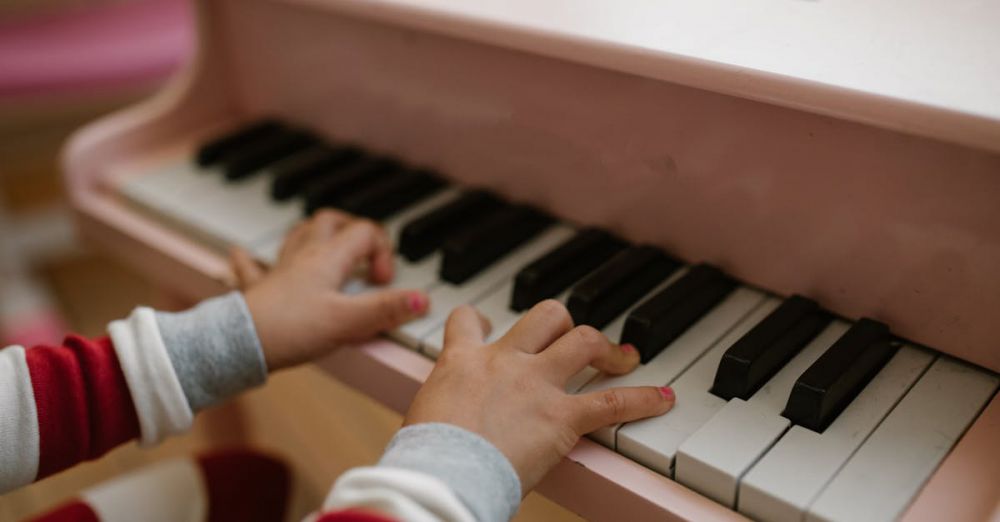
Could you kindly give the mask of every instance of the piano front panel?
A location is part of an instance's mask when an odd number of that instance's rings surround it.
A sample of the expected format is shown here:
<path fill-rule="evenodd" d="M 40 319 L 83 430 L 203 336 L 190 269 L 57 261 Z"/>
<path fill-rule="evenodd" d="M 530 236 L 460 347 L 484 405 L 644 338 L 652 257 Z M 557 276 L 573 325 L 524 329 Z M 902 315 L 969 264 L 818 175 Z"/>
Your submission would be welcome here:
<path fill-rule="evenodd" d="M 312 124 L 332 137 L 355 141 L 437 168 L 462 182 L 487 187 L 581 223 L 603 226 L 634 240 L 656 243 L 688 259 L 705 259 L 744 279 L 780 293 L 807 293 L 848 317 L 870 316 L 894 325 L 899 334 L 992 369 L 1000 370 L 1000 351 L 994 350 L 1000 324 L 991 318 L 1000 305 L 1000 280 L 993 275 L 1000 264 L 1000 155 L 663 82 L 363 20 L 310 5 L 262 0 L 213 2 L 226 18 L 229 83 L 243 111 L 282 115 Z"/>

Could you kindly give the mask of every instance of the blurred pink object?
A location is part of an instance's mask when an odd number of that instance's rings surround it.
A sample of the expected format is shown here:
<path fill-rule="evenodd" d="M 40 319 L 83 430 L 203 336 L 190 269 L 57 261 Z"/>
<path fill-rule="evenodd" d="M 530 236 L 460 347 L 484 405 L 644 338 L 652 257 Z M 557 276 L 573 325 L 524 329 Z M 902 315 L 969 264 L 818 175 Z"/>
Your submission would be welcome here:
<path fill-rule="evenodd" d="M 40 309 L 25 317 L 18 317 L 14 323 L 6 326 L 0 339 L 0 346 L 17 345 L 28 347 L 39 345 L 57 345 L 69 331 L 69 327 L 58 312 L 54 309 Z"/>
<path fill-rule="evenodd" d="M 150 86 L 160 83 L 192 54 L 194 47 L 193 13 L 186 0 L 139 0 L 130 2 L 98 5 L 15 20 L 0 21 L 0 97 L 18 97 L 90 93 Z"/>

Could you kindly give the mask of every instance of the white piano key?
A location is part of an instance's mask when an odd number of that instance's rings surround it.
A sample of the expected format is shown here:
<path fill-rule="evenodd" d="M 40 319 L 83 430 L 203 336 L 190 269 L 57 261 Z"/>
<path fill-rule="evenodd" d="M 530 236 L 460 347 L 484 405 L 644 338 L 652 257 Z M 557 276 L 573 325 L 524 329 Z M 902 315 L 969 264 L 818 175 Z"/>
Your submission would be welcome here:
<path fill-rule="evenodd" d="M 678 400 L 669 414 L 623 425 L 617 432 L 616 447 L 618 452 L 656 471 L 668 476 L 672 474 L 673 460 L 680 445 L 719 411 L 728 402 L 709 392 L 723 354 L 746 333 L 781 304 L 781 299 L 767 298 L 744 318 L 693 365 L 676 379 L 671 385 Z"/>
<path fill-rule="evenodd" d="M 762 302 L 765 296 L 761 292 L 745 287 L 739 287 L 695 323 L 651 360 L 628 374 L 621 376 L 600 375 L 582 389 L 580 393 L 587 393 L 615 387 L 652 385 L 657 386 L 668 385 L 721 338 L 743 318 Z M 612 449 L 616 448 L 615 435 L 620 425 L 603 428 L 591 434 L 591 438 Z M 607 328 L 620 330 L 620 326 L 612 324 Z"/>
<path fill-rule="evenodd" d="M 490 320 L 492 328 L 486 342 L 494 342 L 504 335 L 520 318 L 524 314 L 511 310 L 510 305 L 514 285 L 513 281 L 508 281 L 498 290 L 476 304 L 477 309 Z"/>
<path fill-rule="evenodd" d="M 231 198 L 221 198 L 201 206 L 203 210 L 192 223 L 215 245 L 225 248 L 235 245 L 250 249 L 264 241 L 274 237 L 283 238 L 287 231 L 302 217 L 302 209 L 297 202 L 287 204 L 274 208 L 257 205 L 246 205 Z M 263 219 L 250 217 L 256 215 L 274 218 L 270 222 Z M 227 209 L 242 208 L 246 211 L 234 212 Z"/>
<path fill-rule="evenodd" d="M 783 435 L 791 423 L 781 413 L 795 381 L 819 357 L 850 327 L 844 321 L 835 321 L 824 330 L 747 401 L 732 399 L 714 416 L 680 445 L 675 458 L 675 479 L 724 505 L 735 507 L 738 483 L 743 474 Z"/>
<path fill-rule="evenodd" d="M 282 233 L 273 235 L 257 242 L 250 246 L 248 250 L 255 259 L 269 266 L 273 266 L 277 263 L 281 248 L 283 245 L 286 233 Z"/>
<path fill-rule="evenodd" d="M 211 225 L 221 239 L 227 243 L 248 247 L 261 239 L 277 235 L 282 235 L 303 216 L 303 208 L 299 201 L 276 202 L 270 198 L 271 175 L 260 173 L 246 179 L 235 182 L 222 182 L 218 194 L 212 194 L 206 204 L 216 209 Z"/>
<path fill-rule="evenodd" d="M 430 309 L 427 315 L 405 325 L 392 334 L 394 338 L 411 345 L 420 344 L 432 332 L 443 324 L 453 309 L 464 304 L 473 303 L 482 298 L 501 285 L 526 263 L 557 245 L 566 239 L 573 233 L 573 229 L 565 225 L 556 225 L 547 229 L 534 239 L 512 251 L 471 279 L 460 285 L 442 282 L 429 291 Z"/>
<path fill-rule="evenodd" d="M 202 191 L 213 183 L 212 177 L 219 173 L 202 170 L 187 161 L 180 161 L 166 164 L 160 168 L 128 179 L 119 186 L 119 192 L 129 201 L 173 222 L 183 224 L 188 220 L 180 214 L 185 208 L 185 198 L 190 194 Z"/>
<path fill-rule="evenodd" d="M 277 233 L 281 234 L 302 215 L 300 204 L 291 202 L 275 203 L 269 197 L 270 177 L 260 174 L 238 182 L 227 182 L 221 172 L 211 169 L 202 169 L 187 161 L 167 165 L 156 171 L 138 177 L 123 184 L 120 191 L 128 199 L 219 247 L 238 245 L 249 248 Z"/>
<path fill-rule="evenodd" d="M 889 521 L 897 519 L 935 469 L 994 394 L 998 385 L 998 376 L 942 355 L 937 359 L 837 474 L 811 506 L 807 517 L 808 521 L 851 521 L 856 520 Z"/>
<path fill-rule="evenodd" d="M 494 342 L 504 335 L 523 314 L 514 311 L 509 308 L 510 299 L 513 288 L 513 281 L 509 281 L 491 293 L 472 303 L 480 313 L 490 321 L 491 327 L 490 334 L 486 337 L 486 342 L 490 343 Z M 440 354 L 443 344 L 444 327 L 442 325 L 429 334 L 423 343 L 425 353 L 435 359 Z"/>
<path fill-rule="evenodd" d="M 801 521 L 810 503 L 935 359 L 930 352 L 910 346 L 903 346 L 886 365 L 827 429 L 820 433 L 798 426 L 792 426 L 789 430 L 746 475 L 739 484 L 738 511 L 756 519 L 776 521 Z"/>

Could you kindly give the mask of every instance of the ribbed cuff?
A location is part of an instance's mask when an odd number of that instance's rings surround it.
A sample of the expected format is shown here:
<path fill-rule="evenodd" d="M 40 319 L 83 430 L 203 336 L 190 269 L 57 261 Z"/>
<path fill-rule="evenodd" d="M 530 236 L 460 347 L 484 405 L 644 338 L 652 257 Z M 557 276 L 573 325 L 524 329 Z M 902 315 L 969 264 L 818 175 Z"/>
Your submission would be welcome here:
<path fill-rule="evenodd" d="M 176 313 L 156 312 L 156 320 L 170 359 L 191 409 L 198 411 L 247 389 L 260 385 L 266 381 L 267 370 L 261 346 L 249 310 L 243 297 L 238 291 L 208 300 L 187 311 Z"/>
<path fill-rule="evenodd" d="M 475 516 L 476 520 L 487 522 L 506 522 L 517 512 L 521 498 L 521 487 L 518 476 L 507 458 L 494 446 L 484 438 L 467 430 L 449 424 L 437 423 L 425 423 L 406 427 L 400 430 L 390 442 L 378 466 L 406 469 L 421 472 L 432 476 L 447 484 Z"/>

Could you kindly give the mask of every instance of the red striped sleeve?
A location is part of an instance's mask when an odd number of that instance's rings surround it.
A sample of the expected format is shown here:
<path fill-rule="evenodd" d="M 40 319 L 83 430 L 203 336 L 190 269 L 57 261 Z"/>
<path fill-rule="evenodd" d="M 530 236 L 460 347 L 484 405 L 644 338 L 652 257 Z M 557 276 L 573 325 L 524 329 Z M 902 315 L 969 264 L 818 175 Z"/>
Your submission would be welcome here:
<path fill-rule="evenodd" d="M 236 449 L 217 452 L 197 458 L 208 493 L 209 509 L 207 522 L 241 521 L 246 522 L 276 522 L 284 519 L 291 483 L 289 468 L 280 460 L 254 451 Z"/>
<path fill-rule="evenodd" d="M 116 355 L 108 337 L 92 340 L 72 335 L 66 338 L 61 347 L 39 346 L 26 351 L 26 357 L 36 404 L 39 428 L 39 462 L 37 480 L 81 462 L 101 456 L 110 449 L 139 436 L 139 424 L 129 391 Z"/>

